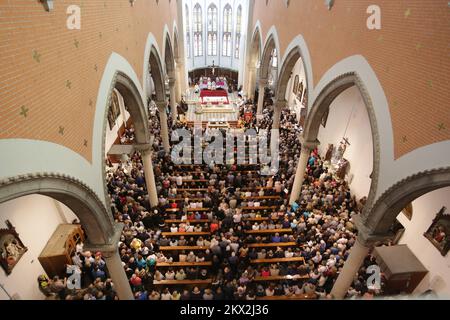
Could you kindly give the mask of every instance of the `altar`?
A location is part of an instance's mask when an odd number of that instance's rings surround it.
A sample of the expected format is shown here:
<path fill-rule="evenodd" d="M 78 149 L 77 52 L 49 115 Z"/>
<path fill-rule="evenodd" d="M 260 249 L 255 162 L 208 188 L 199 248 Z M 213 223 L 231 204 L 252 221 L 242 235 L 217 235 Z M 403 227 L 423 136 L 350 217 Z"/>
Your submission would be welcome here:
<path fill-rule="evenodd" d="M 237 97 L 234 93 L 228 94 L 228 86 L 225 79 L 218 77 L 214 79 L 203 77 L 201 77 L 198 84 L 188 92 L 187 97 L 188 110 L 187 117 L 187 121 L 199 121 L 203 122 L 220 121 L 237 121 L 238 115 Z"/>

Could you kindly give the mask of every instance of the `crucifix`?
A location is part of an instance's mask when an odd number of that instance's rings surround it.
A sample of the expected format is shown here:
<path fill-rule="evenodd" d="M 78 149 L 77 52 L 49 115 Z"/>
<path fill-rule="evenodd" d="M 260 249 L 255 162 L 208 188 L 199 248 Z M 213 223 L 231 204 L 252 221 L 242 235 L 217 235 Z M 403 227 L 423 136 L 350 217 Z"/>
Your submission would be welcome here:
<path fill-rule="evenodd" d="M 209 68 L 213 71 L 212 72 L 213 77 L 215 74 L 215 70 L 218 66 L 215 65 L 214 60 L 213 61 L 212 65 L 207 68 Z"/>

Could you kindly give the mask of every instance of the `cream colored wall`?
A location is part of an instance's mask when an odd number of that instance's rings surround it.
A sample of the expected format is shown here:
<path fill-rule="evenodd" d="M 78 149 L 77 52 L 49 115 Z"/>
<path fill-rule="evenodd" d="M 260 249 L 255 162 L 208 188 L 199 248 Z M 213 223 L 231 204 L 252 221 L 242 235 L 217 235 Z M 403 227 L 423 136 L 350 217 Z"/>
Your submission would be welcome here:
<path fill-rule="evenodd" d="M 11 296 L 18 294 L 20 299 L 35 300 L 45 299 L 44 295 L 39 290 L 37 284 L 37 277 L 41 274 L 45 273 L 38 259 L 38 257 L 58 225 L 67 221 L 71 223 L 76 217 L 72 211 L 64 205 L 60 203 L 61 212 L 65 216 L 62 217 L 53 199 L 45 196 L 37 195 L 30 195 L 0 204 L 0 228 L 6 228 L 5 220 L 9 220 L 16 229 L 21 240 L 28 250 L 22 257 L 14 268 L 8 277 L 2 268 L 0 271 L 0 283 Z M 7 294 L 0 292 L 0 299 L 8 299 Z"/>
<path fill-rule="evenodd" d="M 120 114 L 116 121 L 115 125 L 111 130 L 108 123 L 106 127 L 105 146 L 105 158 L 114 143 L 114 142 L 118 136 L 118 132 L 120 128 L 123 124 L 127 122 L 130 117 L 130 116 L 129 112 L 125 109 L 123 97 L 118 93 L 119 102 L 120 108 L 121 113 Z"/>
<path fill-rule="evenodd" d="M 344 157 L 350 162 L 350 169 L 348 176 L 353 178 L 350 184 L 351 191 L 355 194 L 358 199 L 368 195 L 371 183 L 370 175 L 373 167 L 373 148 L 372 135 L 368 115 L 360 93 L 356 87 L 352 87 L 340 94 L 331 104 L 327 123 L 325 128 L 320 127 L 318 138 L 320 142 L 319 149 L 321 155 L 325 157 L 329 142 L 338 147 L 344 135 L 349 141 L 351 145 L 347 147 Z M 346 129 L 348 123 L 348 128 Z"/>
<path fill-rule="evenodd" d="M 443 206 L 447 207 L 447 212 L 450 212 L 450 187 L 446 187 L 429 193 L 413 201 L 413 214 L 411 222 L 401 212 L 397 218 L 405 228 L 405 232 L 400 240 L 399 244 L 406 244 L 428 270 L 429 272 L 416 289 L 414 293 L 421 293 L 431 288 L 442 298 L 450 299 L 450 253 L 443 257 L 437 249 L 423 235 L 430 226 L 437 213 Z"/>
<path fill-rule="evenodd" d="M 288 103 L 288 106 L 293 108 L 295 111 L 297 115 L 297 119 L 300 119 L 301 106 L 301 101 L 297 99 L 297 97 L 293 92 L 293 88 L 295 80 L 296 75 L 300 76 L 299 77 L 299 83 L 303 82 L 304 92 L 306 89 L 306 82 L 305 71 L 303 66 L 303 62 L 300 58 L 295 65 L 292 71 L 292 75 L 289 81 L 287 86 L 287 90 L 285 98 Z"/>

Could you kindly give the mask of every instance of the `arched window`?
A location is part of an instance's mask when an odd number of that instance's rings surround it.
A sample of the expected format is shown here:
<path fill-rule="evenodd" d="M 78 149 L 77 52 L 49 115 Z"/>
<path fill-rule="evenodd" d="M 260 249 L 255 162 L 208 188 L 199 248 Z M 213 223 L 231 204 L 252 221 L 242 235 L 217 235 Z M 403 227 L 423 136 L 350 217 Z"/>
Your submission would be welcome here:
<path fill-rule="evenodd" d="M 238 59 L 240 58 L 240 45 L 242 26 L 242 7 L 240 4 L 237 10 L 236 27 L 235 47 L 235 58 Z"/>
<path fill-rule="evenodd" d="M 218 12 L 217 7 L 213 4 L 211 4 L 208 8 L 207 22 L 208 30 L 208 55 L 213 56 L 217 55 L 217 38 Z"/>
<path fill-rule="evenodd" d="M 203 54 L 203 45 L 202 47 L 203 42 L 202 31 L 203 27 L 202 22 L 202 10 L 200 6 L 201 5 L 197 3 L 194 8 L 193 15 L 194 25 L 193 29 L 194 37 L 194 55 L 195 57 L 202 56 Z"/>
<path fill-rule="evenodd" d="M 231 5 L 227 4 L 224 9 L 223 22 L 223 56 L 230 57 L 231 57 L 231 53 L 232 49 L 231 47 L 232 43 L 231 44 L 232 32 L 232 10 Z"/>
<path fill-rule="evenodd" d="M 190 58 L 190 49 L 191 45 L 190 38 L 191 40 L 190 33 L 190 23 L 189 10 L 187 5 L 185 6 L 186 16 L 186 36 L 187 54 L 187 58 Z"/>

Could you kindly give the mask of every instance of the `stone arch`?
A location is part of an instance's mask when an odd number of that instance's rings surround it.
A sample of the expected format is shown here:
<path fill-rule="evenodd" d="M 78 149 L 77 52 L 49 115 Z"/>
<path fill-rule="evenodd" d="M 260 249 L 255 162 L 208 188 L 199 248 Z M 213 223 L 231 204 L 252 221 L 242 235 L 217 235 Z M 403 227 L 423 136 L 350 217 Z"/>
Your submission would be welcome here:
<path fill-rule="evenodd" d="M 142 145 L 146 145 L 150 143 L 150 134 L 148 126 L 148 120 L 147 109 L 142 97 L 139 86 L 127 75 L 121 71 L 116 71 L 111 82 L 108 97 L 106 101 L 106 106 L 104 109 L 103 123 L 102 156 L 102 160 L 105 151 L 106 131 L 108 112 L 114 89 L 117 89 L 122 96 L 126 105 L 128 108 L 135 130 L 135 138 L 136 144 Z M 101 165 L 102 178 L 106 204 L 108 208 L 111 206 L 110 199 L 108 196 L 106 177 L 106 170 L 105 165 Z"/>
<path fill-rule="evenodd" d="M 175 75 L 175 63 L 173 50 L 170 36 L 168 32 L 167 31 L 165 35 L 164 46 L 164 58 L 166 74 L 170 77 L 174 77 Z"/>
<path fill-rule="evenodd" d="M 175 25 L 174 24 L 173 39 L 173 56 L 174 60 L 176 60 L 180 59 L 179 46 L 179 40 L 178 31 Z"/>
<path fill-rule="evenodd" d="M 285 98 L 288 83 L 291 76 L 291 73 L 298 60 L 301 58 L 302 60 L 303 67 L 305 71 L 307 96 L 311 97 L 313 90 L 314 83 L 313 80 L 312 64 L 310 54 L 307 46 L 302 36 L 297 36 L 289 45 L 282 60 L 282 62 L 280 70 L 276 95 L 277 100 L 284 100 Z M 311 100 L 312 99 L 308 99 L 308 106 Z M 309 109 L 309 106 L 306 107 Z"/>
<path fill-rule="evenodd" d="M 152 46 L 150 51 L 149 58 L 149 64 L 150 70 L 146 70 L 151 72 L 151 76 L 152 76 L 155 87 L 156 99 L 158 101 L 165 101 L 165 89 L 164 70 L 163 66 L 161 62 L 160 56 L 155 46 Z"/>
<path fill-rule="evenodd" d="M 92 191 L 87 185 L 76 179 L 66 175 L 51 173 L 38 173 L 34 174 L 22 175 L 0 181 L 0 203 L 33 194 L 38 194 L 48 196 L 61 202 L 71 209 L 75 213 L 79 219 L 88 236 L 88 241 L 90 245 L 99 245 L 97 246 L 111 245 L 118 246 L 114 242 L 121 231 L 121 226 L 113 222 L 110 212 L 103 204 L 95 192 Z"/>
<path fill-rule="evenodd" d="M 254 94 L 255 90 L 255 86 L 257 78 L 257 68 L 256 64 L 259 63 L 261 57 L 262 39 L 261 33 L 259 24 L 257 25 L 253 33 L 251 40 L 250 48 L 249 52 L 248 69 L 247 91 L 250 96 Z"/>
<path fill-rule="evenodd" d="M 311 107 L 306 119 L 303 136 L 305 143 L 316 142 L 318 135 L 322 119 L 332 103 L 342 92 L 354 86 L 358 88 L 365 105 L 369 118 L 371 128 L 373 149 L 373 163 L 372 180 L 367 201 L 366 203 L 369 204 L 375 200 L 377 190 L 380 171 L 380 145 L 377 120 L 375 115 L 374 106 L 363 82 L 356 72 L 349 72 L 339 76 L 324 86 L 322 90 L 318 94 Z"/>
<path fill-rule="evenodd" d="M 260 70 L 260 78 L 263 79 L 268 79 L 269 75 L 270 65 L 271 56 L 274 49 L 278 50 L 277 51 L 278 56 L 280 56 L 280 49 L 278 36 L 275 28 L 273 27 L 269 30 L 268 35 L 268 37 L 265 43 L 264 49 L 262 54 Z"/>
<path fill-rule="evenodd" d="M 110 93 L 107 101 L 109 106 L 114 89 L 118 90 L 122 96 L 127 106 L 134 124 L 136 143 L 141 144 L 146 144 L 150 142 L 150 135 L 148 127 L 148 117 L 146 108 L 141 96 L 140 91 L 136 84 L 124 72 L 117 71 L 113 78 L 110 89 Z M 106 127 L 108 112 L 108 108 L 106 108 L 104 123 L 104 139 L 106 134 Z"/>
<path fill-rule="evenodd" d="M 367 207 L 361 218 L 361 222 L 372 236 L 387 234 L 395 219 L 402 209 L 410 203 L 421 196 L 438 189 L 450 186 L 450 167 L 436 169 L 422 172 L 410 176 L 398 182 L 385 191 L 377 200 L 372 207 Z"/>

